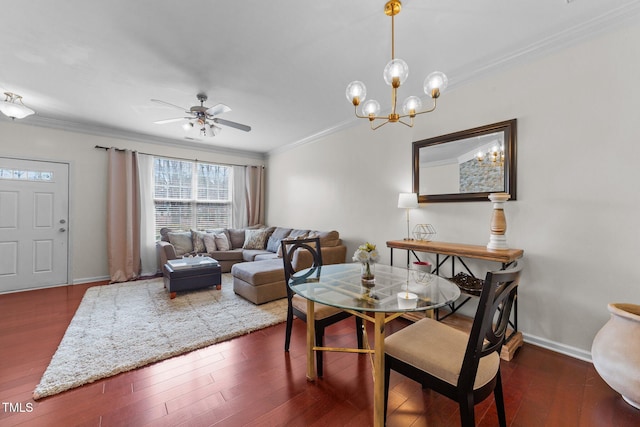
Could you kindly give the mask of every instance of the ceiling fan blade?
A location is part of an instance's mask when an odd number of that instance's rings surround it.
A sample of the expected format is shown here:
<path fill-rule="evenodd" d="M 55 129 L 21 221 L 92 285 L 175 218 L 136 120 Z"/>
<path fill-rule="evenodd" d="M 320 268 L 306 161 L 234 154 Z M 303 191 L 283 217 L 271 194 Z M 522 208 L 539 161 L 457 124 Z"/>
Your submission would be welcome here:
<path fill-rule="evenodd" d="M 190 118 L 185 117 L 179 117 L 181 118 L 176 118 L 161 120 L 153 122 L 156 124 L 164 124 L 171 123 L 184 120 L 188 120 Z"/>
<path fill-rule="evenodd" d="M 214 122 L 219 124 L 231 127 L 247 132 L 251 131 L 251 127 L 246 125 L 218 118 L 213 118 Z"/>
<path fill-rule="evenodd" d="M 155 99 L 151 99 L 151 101 L 157 103 L 174 108 L 176 108 L 182 111 L 187 112 L 189 110 L 174 104 L 169 103 L 165 101 Z"/>
<path fill-rule="evenodd" d="M 213 116 L 231 111 L 231 108 L 224 104 L 217 104 L 207 109 L 206 114 L 209 115 Z"/>

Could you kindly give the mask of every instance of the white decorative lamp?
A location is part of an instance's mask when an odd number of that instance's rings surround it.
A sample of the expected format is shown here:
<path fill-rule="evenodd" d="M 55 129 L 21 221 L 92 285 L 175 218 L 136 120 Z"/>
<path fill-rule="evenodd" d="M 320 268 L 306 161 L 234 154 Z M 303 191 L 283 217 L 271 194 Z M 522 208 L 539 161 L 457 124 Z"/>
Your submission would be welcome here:
<path fill-rule="evenodd" d="M 417 193 L 399 193 L 398 202 L 398 208 L 402 208 L 406 209 L 407 233 L 407 237 L 403 240 L 414 240 L 410 237 L 409 224 L 409 210 L 412 209 L 418 208 L 418 202 Z"/>
<path fill-rule="evenodd" d="M 33 114 L 35 114 L 33 110 L 25 106 L 22 102 L 22 96 L 9 92 L 4 92 L 5 100 L 0 103 L 0 110 L 3 114 L 12 119 L 21 119 Z"/>
<path fill-rule="evenodd" d="M 493 203 L 493 212 L 490 227 L 491 234 L 490 235 L 490 240 L 486 247 L 489 249 L 508 249 L 505 232 L 506 232 L 507 227 L 503 204 L 511 197 L 508 193 L 491 193 L 488 197 Z"/>

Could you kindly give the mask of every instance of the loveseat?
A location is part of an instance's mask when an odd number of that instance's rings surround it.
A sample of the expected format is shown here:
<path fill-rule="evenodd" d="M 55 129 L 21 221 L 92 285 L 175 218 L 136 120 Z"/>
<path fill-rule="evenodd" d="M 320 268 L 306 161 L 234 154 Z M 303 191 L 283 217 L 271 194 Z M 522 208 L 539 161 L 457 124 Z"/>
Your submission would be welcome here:
<path fill-rule="evenodd" d="M 295 239 L 309 237 L 319 237 L 322 255 L 324 264 L 344 263 L 346 259 L 346 247 L 342 244 L 338 231 L 321 231 L 275 227 L 256 226 L 244 229 L 225 229 L 178 231 L 172 231 L 163 227 L 161 231 L 161 239 L 156 244 L 160 269 L 169 260 L 185 256 L 206 255 L 217 260 L 220 264 L 223 273 L 231 272 L 234 278 L 234 291 L 240 295 L 256 304 L 261 304 L 272 300 L 286 297 L 286 288 L 280 242 L 284 239 Z M 298 269 L 311 266 L 311 259 L 294 257 L 294 266 Z"/>

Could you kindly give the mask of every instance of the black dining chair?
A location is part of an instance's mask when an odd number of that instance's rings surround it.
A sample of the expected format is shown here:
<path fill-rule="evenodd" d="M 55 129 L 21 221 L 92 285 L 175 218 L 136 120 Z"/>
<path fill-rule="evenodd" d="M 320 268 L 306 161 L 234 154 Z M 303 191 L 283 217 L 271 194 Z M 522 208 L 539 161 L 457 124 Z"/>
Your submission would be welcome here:
<path fill-rule="evenodd" d="M 458 402 L 461 415 L 462 427 L 475 426 L 474 406 L 492 394 L 494 395 L 500 426 L 506 426 L 506 419 L 500 373 L 500 351 L 504 342 L 512 306 L 516 297 L 521 267 L 516 267 L 506 270 L 488 272 L 484 281 L 480 295 L 477 310 L 469 334 L 429 318 L 423 319 L 385 338 L 385 420 L 387 411 L 390 371 L 394 370 L 422 384 L 424 388 L 429 388 Z"/>
<path fill-rule="evenodd" d="M 302 321 L 307 322 L 307 300 L 295 294 L 288 285 L 291 278 L 297 271 L 310 267 L 320 268 L 322 264 L 322 257 L 319 238 L 308 238 L 306 239 L 288 240 L 284 239 L 281 241 L 283 257 L 288 303 L 285 343 L 285 351 L 289 352 L 290 341 L 294 315 Z M 353 315 L 332 306 L 314 303 L 315 337 L 316 346 L 323 346 L 325 328 Z M 356 331 L 358 348 L 363 348 L 362 327 L 363 323 L 361 318 L 356 316 Z M 323 377 L 323 351 L 316 351 L 316 370 L 319 377 Z"/>

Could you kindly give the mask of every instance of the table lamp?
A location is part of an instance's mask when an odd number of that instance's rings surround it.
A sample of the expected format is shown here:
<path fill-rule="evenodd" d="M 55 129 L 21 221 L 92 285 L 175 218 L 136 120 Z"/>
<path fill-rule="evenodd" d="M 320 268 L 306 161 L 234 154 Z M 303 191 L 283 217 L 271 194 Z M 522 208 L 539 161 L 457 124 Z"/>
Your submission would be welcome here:
<path fill-rule="evenodd" d="M 417 193 L 399 193 L 398 202 L 398 208 L 402 208 L 406 209 L 407 233 L 407 237 L 403 240 L 414 240 L 410 237 L 409 216 L 409 210 L 411 209 L 418 208 L 418 204 Z"/>

